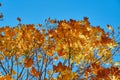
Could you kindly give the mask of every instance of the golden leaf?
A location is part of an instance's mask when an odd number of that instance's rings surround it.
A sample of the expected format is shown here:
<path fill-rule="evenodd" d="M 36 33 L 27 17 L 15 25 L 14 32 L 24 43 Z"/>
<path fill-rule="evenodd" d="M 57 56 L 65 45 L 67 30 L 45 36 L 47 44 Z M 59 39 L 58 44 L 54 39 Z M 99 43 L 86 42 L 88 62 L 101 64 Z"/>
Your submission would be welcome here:
<path fill-rule="evenodd" d="M 40 54 L 36 57 L 39 59 L 43 58 L 42 57 L 42 54 Z"/>
<path fill-rule="evenodd" d="M 12 69 L 12 74 L 15 75 L 16 75 L 16 71 Z"/>
<path fill-rule="evenodd" d="M 47 51 L 47 55 L 49 56 L 53 56 L 53 54 L 52 50 L 48 50 L 50 51 Z"/>
<path fill-rule="evenodd" d="M 113 30 L 112 26 L 108 25 L 107 24 L 107 28 L 110 30 Z"/>
<path fill-rule="evenodd" d="M 1 53 L 0 56 L 0 60 L 4 60 L 4 57 Z"/>
<path fill-rule="evenodd" d="M 52 70 L 48 70 L 48 73 L 49 75 L 52 74 L 53 71 Z"/>
<path fill-rule="evenodd" d="M 52 20 L 51 18 L 50 23 L 52 24 L 56 23 L 56 20 Z"/>
<path fill-rule="evenodd" d="M 47 63 L 48 61 L 48 59 L 46 58 L 44 58 L 44 62 Z"/>

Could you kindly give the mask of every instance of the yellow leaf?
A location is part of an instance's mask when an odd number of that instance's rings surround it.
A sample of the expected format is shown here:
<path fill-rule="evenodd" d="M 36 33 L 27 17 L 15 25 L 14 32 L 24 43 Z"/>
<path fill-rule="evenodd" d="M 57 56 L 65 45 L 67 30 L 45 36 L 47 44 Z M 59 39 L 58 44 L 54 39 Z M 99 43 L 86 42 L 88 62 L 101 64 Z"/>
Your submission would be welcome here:
<path fill-rule="evenodd" d="M 53 71 L 52 70 L 48 70 L 48 73 L 49 75 L 52 74 Z"/>
<path fill-rule="evenodd" d="M 4 57 L 1 53 L 0 56 L 0 60 L 4 60 Z"/>
<path fill-rule="evenodd" d="M 120 64 L 120 62 L 115 62 L 114 64 L 115 66 L 119 66 Z"/>
<path fill-rule="evenodd" d="M 108 25 L 107 24 L 107 28 L 110 30 L 113 30 L 112 26 Z"/>
<path fill-rule="evenodd" d="M 40 54 L 36 57 L 39 59 L 43 58 L 42 57 L 42 55 Z"/>
<path fill-rule="evenodd" d="M 12 74 L 15 75 L 16 73 L 16 71 L 12 69 Z"/>

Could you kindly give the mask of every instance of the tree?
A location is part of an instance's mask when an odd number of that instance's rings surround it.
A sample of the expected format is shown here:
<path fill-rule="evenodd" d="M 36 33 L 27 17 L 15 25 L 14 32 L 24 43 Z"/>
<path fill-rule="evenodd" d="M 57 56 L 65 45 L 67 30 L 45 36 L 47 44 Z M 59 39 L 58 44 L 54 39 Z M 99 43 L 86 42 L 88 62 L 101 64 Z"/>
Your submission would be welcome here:
<path fill-rule="evenodd" d="M 32 24 L 22 24 L 12 28 L 8 26 L 0 28 L 0 60 L 1 70 L 0 68 L 1 75 L 0 79 L 14 80 L 20 80 L 24 79 L 29 80 L 79 80 L 89 79 L 94 80 L 99 79 L 112 80 L 116 80 L 120 79 L 120 73 L 119 62 L 114 62 L 113 57 L 117 54 L 119 54 L 120 48 L 120 35 L 115 34 L 114 30 L 111 26 L 107 26 L 110 31 L 111 32 L 106 32 L 101 28 L 98 26 L 95 27 L 90 25 L 90 22 L 89 22 L 87 17 L 84 17 L 84 19 L 80 21 L 78 21 L 70 19 L 69 21 L 63 20 L 59 21 L 50 19 L 46 20 L 46 26 L 45 30 L 44 27 L 40 24 L 36 25 Z"/>

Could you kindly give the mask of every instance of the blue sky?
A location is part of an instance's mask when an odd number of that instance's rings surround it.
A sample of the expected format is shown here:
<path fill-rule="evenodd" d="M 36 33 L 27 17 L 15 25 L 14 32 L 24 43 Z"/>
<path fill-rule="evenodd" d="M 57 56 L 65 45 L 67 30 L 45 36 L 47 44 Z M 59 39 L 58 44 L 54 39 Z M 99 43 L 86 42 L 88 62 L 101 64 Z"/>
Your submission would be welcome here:
<path fill-rule="evenodd" d="M 27 24 L 33 23 L 36 24 L 40 23 L 44 23 L 44 20 L 50 17 L 53 19 L 61 20 L 62 19 L 67 19 L 67 20 L 71 19 L 82 20 L 84 16 L 86 16 L 88 17 L 90 22 L 91 22 L 91 25 L 95 26 L 100 25 L 101 27 L 105 27 L 107 23 L 108 24 L 112 25 L 115 29 L 118 26 L 120 26 L 120 0 L 0 0 L 1 4 L 2 2 L 2 7 L 0 7 L 0 13 L 1 11 L 4 15 L 4 21 L 0 21 L 0 26 L 4 26 L 8 25 L 13 26 L 17 25 L 18 23 L 16 19 L 18 17 L 20 17 L 22 19 L 22 23 Z"/>

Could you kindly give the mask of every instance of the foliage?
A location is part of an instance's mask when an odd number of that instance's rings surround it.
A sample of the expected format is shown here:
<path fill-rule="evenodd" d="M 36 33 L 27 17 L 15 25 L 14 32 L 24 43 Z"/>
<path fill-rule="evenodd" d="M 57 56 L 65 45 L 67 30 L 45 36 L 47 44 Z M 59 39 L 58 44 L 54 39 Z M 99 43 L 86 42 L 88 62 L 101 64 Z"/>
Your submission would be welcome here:
<path fill-rule="evenodd" d="M 20 24 L 15 27 L 12 28 L 8 26 L 0 28 L 0 69 L 1 75 L 0 79 L 13 80 L 20 80 L 24 79 L 29 80 L 37 79 L 42 80 L 82 80 L 89 79 L 94 80 L 98 79 L 103 80 L 101 79 L 110 80 L 116 80 L 120 79 L 120 75 L 119 62 L 115 62 L 113 59 L 114 56 L 119 53 L 120 49 L 120 35 L 115 34 L 114 30 L 111 25 L 107 25 L 107 27 L 110 31 L 106 33 L 103 29 L 98 26 L 95 27 L 90 25 L 90 21 L 89 23 L 87 16 L 83 20 L 79 21 L 74 20 L 70 19 L 69 21 L 63 20 L 60 21 L 49 19 L 44 22 L 46 22 L 45 29 L 43 28 L 45 27 L 40 24 L 36 25 L 32 24 Z M 18 16 L 17 20 L 21 23 L 21 20 Z"/>

